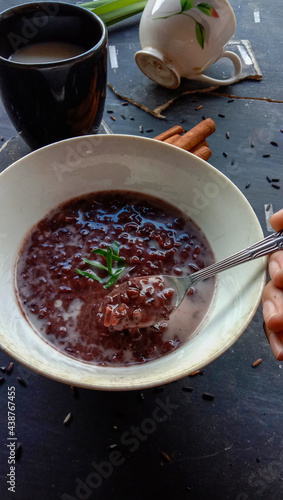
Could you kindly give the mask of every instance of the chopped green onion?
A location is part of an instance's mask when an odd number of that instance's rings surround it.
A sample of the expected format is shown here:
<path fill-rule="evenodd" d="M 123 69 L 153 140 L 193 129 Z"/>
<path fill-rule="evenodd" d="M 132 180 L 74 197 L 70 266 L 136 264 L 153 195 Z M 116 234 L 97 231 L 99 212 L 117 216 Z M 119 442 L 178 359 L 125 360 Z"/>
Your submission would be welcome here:
<path fill-rule="evenodd" d="M 126 268 L 124 267 L 116 270 L 116 271 L 106 283 L 105 282 L 104 288 L 108 289 L 108 288 L 114 284 L 119 276 L 123 271 Z"/>
<path fill-rule="evenodd" d="M 107 258 L 107 251 L 103 249 L 102 249 L 97 248 L 90 251 L 98 255 L 105 256 L 103 257 Z M 116 261 L 125 262 L 126 262 L 124 258 L 120 257 L 114 253 L 112 253 L 112 259 Z"/>
<path fill-rule="evenodd" d="M 111 276 L 113 275 L 112 266 L 112 251 L 110 247 L 108 245 L 107 250 L 107 266 L 108 272 L 110 275 Z"/>
<path fill-rule="evenodd" d="M 94 253 L 96 254 L 99 255 L 106 257 L 107 257 L 107 251 L 103 249 L 96 248 L 90 251 Z"/>
<path fill-rule="evenodd" d="M 98 277 L 95 273 L 90 273 L 76 269 L 76 272 L 81 275 L 92 279 L 95 280 L 99 281 L 100 283 L 102 280 L 102 279 Z"/>
<path fill-rule="evenodd" d="M 107 271 L 108 269 L 108 268 L 99 262 L 97 261 L 89 260 L 85 258 L 83 258 L 83 261 L 90 265 L 99 269 L 102 269 Z"/>
<path fill-rule="evenodd" d="M 77 269 L 76 270 L 80 275 L 99 281 L 100 283 L 105 283 L 104 288 L 108 288 L 114 284 L 122 272 L 126 269 L 126 260 L 119 256 L 119 246 L 118 242 L 114 241 L 113 245 L 113 249 L 108 245 L 106 250 L 98 248 L 93 249 L 92 252 L 105 258 L 106 258 L 107 267 L 100 262 L 83 258 L 83 261 L 91 266 L 104 271 L 107 271 L 110 277 L 106 283 L 105 282 L 105 278 L 103 279 L 97 276 L 95 273 L 84 271 Z M 124 266 L 117 268 L 112 266 L 114 262 L 120 262 L 124 264 Z"/>
<path fill-rule="evenodd" d="M 114 241 L 113 244 L 113 253 L 115 256 L 119 256 L 119 243 L 116 241 Z"/>

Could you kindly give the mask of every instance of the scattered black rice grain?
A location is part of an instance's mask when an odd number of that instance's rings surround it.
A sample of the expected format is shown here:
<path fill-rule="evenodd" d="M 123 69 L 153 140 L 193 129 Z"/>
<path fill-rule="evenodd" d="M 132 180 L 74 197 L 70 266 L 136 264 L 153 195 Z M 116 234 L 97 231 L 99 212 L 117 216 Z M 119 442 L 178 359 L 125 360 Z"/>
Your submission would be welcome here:
<path fill-rule="evenodd" d="M 12 363 L 11 361 L 7 369 L 6 370 L 7 374 L 10 374 L 12 372 L 14 365 L 13 361 Z"/>
<path fill-rule="evenodd" d="M 270 184 L 272 182 L 270 178 L 267 176 L 266 175 L 266 179 Z"/>
<path fill-rule="evenodd" d="M 6 367 L 2 366 L 1 368 L 0 366 L 0 369 L 2 372 L 6 372 Z"/>
<path fill-rule="evenodd" d="M 251 142 L 251 148 L 254 148 L 254 142 Z"/>
<path fill-rule="evenodd" d="M 118 444 L 116 443 L 112 443 L 114 444 L 109 445 L 108 449 L 110 450 L 116 448 L 117 448 Z"/>
<path fill-rule="evenodd" d="M 24 387 L 28 386 L 27 385 L 26 381 L 20 376 L 18 376 L 17 379 L 20 385 Z"/>
<path fill-rule="evenodd" d="M 226 133 L 226 138 L 229 139 L 230 139 L 230 134 L 228 130 Z"/>
<path fill-rule="evenodd" d="M 180 123 L 184 123 L 184 121 L 186 120 L 182 119 L 181 118 Z"/>
<path fill-rule="evenodd" d="M 124 119 L 125 121 L 126 117 L 124 114 L 123 114 L 121 114 L 122 119 Z"/>
<path fill-rule="evenodd" d="M 260 463 L 260 459 L 256 458 L 256 462 L 259 463 Z"/>
<path fill-rule="evenodd" d="M 130 119 L 130 120 L 134 121 L 132 120 L 135 120 L 135 118 L 131 116 Z"/>
<path fill-rule="evenodd" d="M 153 129 L 147 129 L 146 132 L 147 133 L 153 132 Z"/>
<path fill-rule="evenodd" d="M 280 186 L 276 184 L 273 184 L 272 182 L 271 186 L 276 189 L 280 189 Z"/>
<path fill-rule="evenodd" d="M 4 141 L 4 137 L 2 135 L 1 137 L 1 141 L 3 142 Z"/>
<path fill-rule="evenodd" d="M 204 392 L 202 395 L 203 399 L 212 401 L 213 400 L 215 399 L 215 396 L 211 394 Z"/>
<path fill-rule="evenodd" d="M 267 212 L 270 210 L 271 206 L 270 204 L 267 204 L 266 209 L 265 207 L 266 211 Z"/>
<path fill-rule="evenodd" d="M 143 132 L 143 127 L 141 124 L 139 127 L 139 130 L 142 134 Z"/>
<path fill-rule="evenodd" d="M 116 118 L 112 115 L 110 115 L 110 118 L 114 121 L 116 121 Z"/>
<path fill-rule="evenodd" d="M 22 453 L 22 443 L 18 442 L 16 446 L 15 455 L 15 460 L 18 461 L 19 461 L 20 458 Z"/>
<path fill-rule="evenodd" d="M 77 387 L 76 387 L 72 385 L 71 388 L 71 392 L 74 399 L 79 399 L 79 393 Z"/>
<path fill-rule="evenodd" d="M 162 451 L 161 454 L 162 458 L 167 462 L 170 462 L 171 460 L 168 454 Z"/>
<path fill-rule="evenodd" d="M 270 154 L 263 154 L 263 156 L 262 154 L 263 158 L 267 158 L 270 157 Z"/>
<path fill-rule="evenodd" d="M 226 159 L 228 155 L 226 152 L 223 152 L 223 155 Z"/>
<path fill-rule="evenodd" d="M 276 147 L 278 147 L 278 146 L 277 142 L 273 141 L 271 141 L 270 144 Z"/>
<path fill-rule="evenodd" d="M 182 390 L 185 392 L 193 392 L 194 388 L 193 387 L 185 386 L 187 387 L 182 387 Z"/>
<path fill-rule="evenodd" d="M 235 164 L 235 160 L 233 158 L 231 161 L 231 165 L 234 165 Z"/>
<path fill-rule="evenodd" d="M 250 187 L 250 183 L 247 183 L 245 186 L 246 190 L 247 189 Z"/>
<path fill-rule="evenodd" d="M 204 370 L 196 370 L 196 371 L 190 374 L 189 376 L 192 377 L 198 375 L 202 375 L 204 374 Z"/>
<path fill-rule="evenodd" d="M 0 377 L 0 384 L 1 386 L 4 382 L 5 381 L 4 377 Z"/>
<path fill-rule="evenodd" d="M 109 114 L 115 112 L 112 110 L 107 110 L 107 114 L 108 112 Z"/>
<path fill-rule="evenodd" d="M 280 182 L 280 178 L 276 178 L 275 180 L 274 178 L 270 180 L 272 181 L 270 182 Z"/>
<path fill-rule="evenodd" d="M 203 105 L 200 105 L 196 107 L 195 110 L 199 110 L 203 108 Z"/>
<path fill-rule="evenodd" d="M 128 102 L 122 102 L 122 104 L 121 102 L 122 106 L 128 106 Z"/>
<path fill-rule="evenodd" d="M 72 414 L 70 413 L 68 413 L 63 422 L 64 425 L 69 425 L 71 422 L 72 418 Z"/>
<path fill-rule="evenodd" d="M 202 120 L 205 120 L 206 118 L 204 114 L 202 117 Z"/>
<path fill-rule="evenodd" d="M 221 113 L 219 113 L 218 116 L 222 118 L 225 118 L 225 115 Z"/>
<path fill-rule="evenodd" d="M 230 99 L 226 102 L 230 103 L 234 102 L 234 99 Z"/>

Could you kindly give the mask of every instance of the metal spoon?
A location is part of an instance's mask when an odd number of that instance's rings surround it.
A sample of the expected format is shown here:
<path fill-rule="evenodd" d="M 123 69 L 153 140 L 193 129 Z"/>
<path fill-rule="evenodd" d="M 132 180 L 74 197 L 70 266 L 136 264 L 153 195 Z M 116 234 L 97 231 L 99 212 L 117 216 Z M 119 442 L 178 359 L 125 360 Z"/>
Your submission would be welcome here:
<path fill-rule="evenodd" d="M 190 288 L 196 283 L 211 277 L 218 273 L 241 264 L 258 258 L 281 249 L 283 249 L 283 231 L 277 233 L 273 233 L 264 239 L 233 255 L 196 272 L 184 277 L 178 277 L 169 275 L 149 276 L 137 277 L 114 287 L 113 291 L 106 297 L 106 311 L 104 325 L 120 331 L 125 328 L 137 328 L 146 327 L 168 319 L 171 313 L 180 305 Z M 154 304 L 155 299 L 159 301 Z"/>

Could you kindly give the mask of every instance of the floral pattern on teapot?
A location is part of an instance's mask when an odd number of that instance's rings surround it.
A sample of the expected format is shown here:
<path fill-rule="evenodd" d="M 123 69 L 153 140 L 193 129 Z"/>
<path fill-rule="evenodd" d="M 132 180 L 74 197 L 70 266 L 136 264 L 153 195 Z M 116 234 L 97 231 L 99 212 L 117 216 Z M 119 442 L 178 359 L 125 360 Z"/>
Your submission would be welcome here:
<path fill-rule="evenodd" d="M 163 19 L 167 19 L 174 16 L 179 15 L 185 15 L 189 17 L 194 20 L 195 24 L 195 28 L 196 36 L 198 42 L 203 50 L 206 37 L 206 32 L 204 26 L 198 21 L 194 17 L 192 13 L 190 14 L 186 13 L 191 9 L 196 8 L 200 10 L 204 14 L 211 17 L 220 18 L 215 8 L 208 3 L 204 3 L 202 2 L 194 6 L 194 0 L 180 0 L 181 9 L 182 10 L 162 17 L 156 17 L 152 19 L 154 20 Z"/>

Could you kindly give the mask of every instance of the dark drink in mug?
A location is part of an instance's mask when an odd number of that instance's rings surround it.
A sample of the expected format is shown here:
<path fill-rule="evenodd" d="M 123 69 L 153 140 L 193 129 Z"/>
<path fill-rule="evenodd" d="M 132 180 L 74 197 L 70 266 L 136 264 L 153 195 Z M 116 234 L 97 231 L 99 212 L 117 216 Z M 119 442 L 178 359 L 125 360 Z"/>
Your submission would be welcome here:
<path fill-rule="evenodd" d="M 24 4 L 5 11 L 0 14 L 0 90 L 2 99 L 10 118 L 18 132 L 31 147 L 35 148 L 70 137 L 97 132 L 101 123 L 104 108 L 107 76 L 107 33 L 105 25 L 98 16 L 83 8 L 65 3 L 50 2 Z"/>

